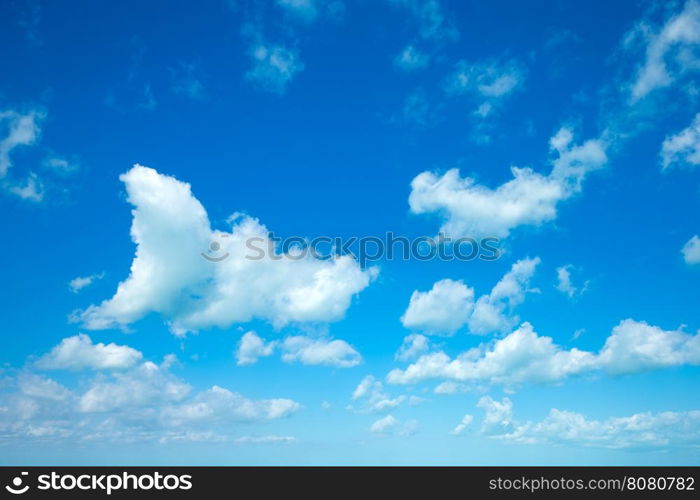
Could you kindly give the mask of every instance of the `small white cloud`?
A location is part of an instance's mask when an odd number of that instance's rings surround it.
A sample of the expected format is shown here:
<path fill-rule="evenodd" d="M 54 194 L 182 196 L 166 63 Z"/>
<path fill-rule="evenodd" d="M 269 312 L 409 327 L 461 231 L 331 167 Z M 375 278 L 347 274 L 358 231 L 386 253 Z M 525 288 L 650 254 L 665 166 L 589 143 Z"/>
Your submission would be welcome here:
<path fill-rule="evenodd" d="M 700 164 L 700 113 L 698 113 L 691 124 L 686 128 L 674 135 L 667 136 L 663 142 L 660 155 L 663 170 L 674 165 L 683 165 L 696 166 Z"/>
<path fill-rule="evenodd" d="M 45 192 L 44 184 L 38 176 L 34 172 L 30 172 L 24 181 L 14 182 L 7 182 L 6 187 L 7 191 L 26 201 L 39 202 L 43 200 Z"/>
<path fill-rule="evenodd" d="M 103 370 L 118 370 L 130 368 L 142 359 L 142 354 L 137 350 L 125 345 L 93 343 L 89 336 L 82 334 L 65 338 L 48 353 L 35 362 L 38 368 L 49 370 L 80 370 L 84 369 Z"/>
<path fill-rule="evenodd" d="M 256 363 L 259 358 L 272 355 L 277 345 L 275 341 L 266 342 L 253 331 L 249 331 L 244 334 L 239 342 L 236 353 L 237 364 L 243 366 Z"/>
<path fill-rule="evenodd" d="M 569 265 L 557 267 L 557 282 L 556 289 L 562 292 L 570 298 L 573 298 L 583 293 L 587 290 L 589 282 L 587 281 L 579 288 L 572 283 L 571 272 L 574 266 Z"/>
<path fill-rule="evenodd" d="M 11 153 L 16 147 L 33 145 L 38 139 L 40 132 L 39 124 L 45 117 L 44 113 L 37 111 L 30 111 L 24 114 L 11 110 L 0 111 L 0 130 L 7 130 L 6 135 L 0 141 L 0 178 L 4 178 L 12 166 L 11 157 Z"/>
<path fill-rule="evenodd" d="M 470 426 L 473 421 L 473 416 L 470 414 L 465 414 L 460 422 L 451 432 L 451 434 L 456 436 L 461 434 Z"/>
<path fill-rule="evenodd" d="M 370 428 L 370 432 L 377 433 L 385 434 L 392 430 L 398 425 L 399 421 L 392 415 L 388 415 L 377 420 L 372 424 Z"/>
<path fill-rule="evenodd" d="M 700 238 L 698 235 L 694 235 L 688 242 L 686 242 L 681 251 L 685 262 L 688 264 L 700 264 Z"/>
<path fill-rule="evenodd" d="M 414 291 L 410 298 L 409 305 L 401 320 L 404 327 L 418 330 L 431 334 L 453 334 L 466 324 L 474 306 L 473 302 L 474 291 L 461 281 L 454 281 L 450 279 L 444 279 L 434 283 L 432 289 L 426 292 Z"/>
<path fill-rule="evenodd" d="M 76 160 L 70 160 L 62 157 L 56 156 L 50 156 L 45 158 L 43 162 L 43 166 L 61 175 L 69 174 L 74 172 L 80 168 Z"/>
<path fill-rule="evenodd" d="M 281 345 L 282 353 L 282 360 L 288 363 L 295 362 L 299 362 L 306 365 L 323 365 L 344 368 L 352 367 L 360 364 L 362 360 L 361 356 L 351 345 L 344 341 L 338 339 L 316 338 L 301 336 L 291 336 L 286 338 Z"/>
<path fill-rule="evenodd" d="M 422 52 L 413 45 L 408 45 L 398 54 L 394 60 L 394 64 L 401 69 L 407 71 L 411 71 L 423 68 L 427 66 L 430 60 L 430 56 Z"/>
<path fill-rule="evenodd" d="M 373 376 L 369 375 L 364 378 L 356 388 L 352 395 L 353 401 L 362 400 L 364 405 L 363 412 L 381 412 L 391 410 L 401 405 L 407 398 L 402 395 L 392 398 L 385 392 L 382 382 L 378 381 Z"/>
<path fill-rule="evenodd" d="M 252 47 L 250 52 L 253 66 L 246 74 L 247 79 L 257 84 L 263 89 L 277 94 L 281 94 L 285 93 L 287 86 L 296 75 L 303 70 L 304 64 L 302 63 L 296 50 L 286 48 L 280 45 L 271 45 L 260 43 Z"/>
<path fill-rule="evenodd" d="M 243 436 L 235 439 L 234 442 L 238 444 L 292 444 L 298 442 L 297 438 L 290 436 L 286 436 L 267 435 L 263 436 Z"/>
<path fill-rule="evenodd" d="M 96 281 L 104 278 L 104 272 L 82 277 L 77 277 L 71 280 L 68 285 L 71 292 L 76 293 L 80 292 L 84 288 L 88 287 Z"/>
<path fill-rule="evenodd" d="M 404 338 L 401 346 L 395 355 L 395 359 L 399 361 L 408 361 L 416 357 L 429 349 L 429 342 L 428 338 L 420 334 L 410 334 Z"/>

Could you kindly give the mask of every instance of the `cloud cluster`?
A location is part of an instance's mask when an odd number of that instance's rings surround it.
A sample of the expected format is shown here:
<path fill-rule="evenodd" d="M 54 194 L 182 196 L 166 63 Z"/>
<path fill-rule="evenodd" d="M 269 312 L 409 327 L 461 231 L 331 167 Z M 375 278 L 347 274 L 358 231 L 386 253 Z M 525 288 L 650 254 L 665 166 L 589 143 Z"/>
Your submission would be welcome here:
<path fill-rule="evenodd" d="M 525 294 L 531 291 L 529 284 L 540 258 L 518 260 L 493 288 L 489 294 L 485 294 L 474 300 L 474 290 L 460 281 L 445 279 L 436 282 L 428 292 L 413 291 L 408 307 L 401 320 L 404 327 L 435 335 L 451 335 L 467 325 L 470 333 L 482 335 L 488 333 L 509 331 L 519 319 L 511 314 L 513 309 L 524 301 Z"/>
<path fill-rule="evenodd" d="M 74 314 L 74 319 L 83 323 L 89 329 L 124 327 L 152 312 L 162 314 L 176 335 L 211 327 L 223 327 L 257 318 L 268 320 L 277 328 L 291 323 L 336 321 L 343 317 L 353 297 L 367 286 L 376 274 L 374 269 L 363 271 L 351 257 L 345 256 L 329 260 L 316 259 L 310 256 L 299 259 L 277 255 L 267 229 L 256 220 L 245 216 L 234 219 L 230 232 L 212 231 L 205 209 L 192 194 L 189 185 L 147 167 L 137 165 L 120 177 L 125 184 L 129 202 L 134 206 L 131 236 L 137 247 L 129 277 L 120 283 L 113 297 Z M 260 248 L 268 249 L 263 258 L 253 260 L 247 244 L 253 237 Z"/>
<path fill-rule="evenodd" d="M 80 442 L 100 440 L 125 442 L 229 439 L 237 433 L 239 423 L 277 420 L 297 412 L 301 407 L 296 401 L 282 398 L 254 400 L 217 385 L 198 392 L 170 370 L 176 363 L 174 356 L 168 355 L 160 365 L 143 359 L 140 352 L 130 347 L 113 344 L 92 343 L 88 336 L 80 335 L 64 339 L 47 354 L 38 360 L 33 367 L 42 370 L 87 370 L 75 382 L 75 388 L 71 389 L 44 375 L 25 369 L 6 378 L 0 393 L 0 432 L 4 439 L 67 439 Z"/>
<path fill-rule="evenodd" d="M 288 85 L 295 76 L 304 69 L 304 65 L 301 61 L 297 51 L 283 46 L 260 42 L 251 47 L 250 52 L 252 66 L 246 74 L 246 79 L 255 83 L 263 89 L 276 94 L 284 94 Z"/>
<path fill-rule="evenodd" d="M 700 365 L 700 334 L 692 335 L 679 330 L 666 330 L 642 322 L 626 319 L 614 327 L 602 348 L 596 353 L 573 348 L 566 349 L 556 344 L 551 337 L 539 336 L 527 322 L 505 337 L 468 350 L 453 359 L 442 351 L 424 354 L 415 362 L 404 369 L 393 369 L 387 376 L 387 381 L 392 384 L 413 384 L 432 379 L 442 379 L 471 384 L 503 386 L 511 390 L 523 384 L 559 383 L 570 377 L 601 372 L 617 375 L 627 374 L 685 365 Z"/>
<path fill-rule="evenodd" d="M 572 281 L 571 273 L 572 265 L 564 265 L 566 266 L 561 266 L 556 269 L 557 277 L 556 289 L 568 296 L 569 298 L 573 298 L 579 296 L 587 290 L 589 283 L 588 281 L 584 282 L 580 287 L 575 286 Z"/>
<path fill-rule="evenodd" d="M 550 141 L 550 147 L 555 156 L 552 162 L 552 169 L 549 175 L 542 175 L 529 168 L 511 167 L 513 178 L 494 189 L 476 183 L 475 178 L 461 178 L 458 169 L 452 169 L 441 175 L 425 171 L 412 180 L 409 201 L 411 211 L 416 214 L 436 213 L 445 219 L 440 231 L 455 237 L 471 237 L 476 238 L 488 236 L 505 237 L 517 226 L 538 226 L 555 218 L 557 214 L 557 205 L 580 191 L 584 178 L 592 171 L 602 168 L 607 162 L 604 141 L 597 139 L 592 139 L 578 145 L 573 144 L 573 135 L 570 129 L 562 128 Z"/>
<path fill-rule="evenodd" d="M 530 444 L 569 445 L 616 449 L 695 448 L 700 444 L 700 411 L 694 410 L 682 412 L 640 413 L 625 417 L 614 417 L 603 420 L 590 419 L 582 414 L 553 408 L 541 422 L 518 422 L 513 419 L 513 404 L 507 397 L 498 402 L 489 397 L 483 397 L 476 406 L 484 410 L 485 414 L 481 432 L 493 438 L 513 443 Z"/>

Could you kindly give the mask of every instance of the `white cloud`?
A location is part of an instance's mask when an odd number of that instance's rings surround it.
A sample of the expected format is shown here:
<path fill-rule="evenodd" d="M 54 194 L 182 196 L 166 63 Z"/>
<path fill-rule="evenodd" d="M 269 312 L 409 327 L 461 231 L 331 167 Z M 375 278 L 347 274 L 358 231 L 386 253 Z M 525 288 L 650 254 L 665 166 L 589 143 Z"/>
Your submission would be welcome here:
<path fill-rule="evenodd" d="M 5 186 L 8 192 L 15 195 L 24 200 L 35 202 L 40 202 L 44 199 L 45 191 L 44 184 L 34 172 L 30 172 L 23 181 L 11 182 L 7 182 Z"/>
<path fill-rule="evenodd" d="M 552 338 L 538 335 L 529 323 L 524 323 L 516 330 L 505 337 L 468 350 L 453 359 L 441 351 L 426 354 L 403 370 L 394 368 L 387 376 L 387 381 L 392 384 L 413 384 L 432 379 L 441 379 L 476 384 L 501 385 L 510 390 L 520 385 L 528 383 L 559 383 L 570 377 L 590 373 L 604 372 L 614 375 L 626 374 L 676 366 L 700 364 L 700 334 L 693 335 L 677 330 L 667 331 L 647 323 L 626 319 L 615 327 L 599 352 L 595 353 L 574 348 L 567 350 L 554 343 Z"/>
<path fill-rule="evenodd" d="M 400 320 L 405 328 L 417 329 L 432 334 L 453 334 L 465 325 L 473 308 L 474 291 L 461 281 L 455 281 L 448 279 L 444 279 L 435 283 L 430 291 L 426 292 L 414 291 L 410 299 L 408 308 Z"/>
<path fill-rule="evenodd" d="M 461 434 L 470 426 L 473 421 L 473 416 L 470 414 L 465 414 L 458 425 L 451 431 L 451 434 L 456 436 Z"/>
<path fill-rule="evenodd" d="M 494 434 L 512 429 L 513 406 L 512 401 L 505 396 L 501 401 L 497 401 L 488 396 L 484 396 L 478 401 L 477 406 L 485 412 L 481 427 L 481 432 L 485 434 Z"/>
<path fill-rule="evenodd" d="M 401 395 L 392 399 L 385 391 L 382 382 L 377 380 L 373 376 L 369 375 L 364 378 L 356 388 L 352 395 L 353 401 L 362 401 L 364 405 L 362 412 L 381 412 L 391 410 L 402 404 L 406 400 L 406 396 Z"/>
<path fill-rule="evenodd" d="M 69 282 L 69 288 L 72 293 L 77 293 L 87 286 L 89 286 L 97 280 L 104 278 L 104 273 L 102 272 L 83 277 L 77 277 L 73 279 Z"/>
<path fill-rule="evenodd" d="M 570 298 L 572 298 L 585 292 L 587 289 L 589 283 L 587 281 L 579 288 L 572 283 L 571 272 L 573 266 L 569 265 L 559 267 L 556 269 L 557 275 L 557 282 L 556 289 L 562 292 Z"/>
<path fill-rule="evenodd" d="M 452 169 L 440 176 L 432 172 L 423 172 L 412 180 L 409 201 L 411 211 L 416 214 L 437 213 L 445 219 L 440 231 L 455 237 L 467 236 L 476 238 L 485 236 L 506 237 L 514 228 L 524 225 L 537 226 L 556 218 L 558 203 L 569 198 L 580 191 L 582 182 L 588 173 L 603 167 L 607 161 L 604 143 L 598 139 L 591 139 L 579 145 L 573 145 L 573 135 L 570 129 L 562 128 L 550 141 L 551 150 L 555 156 L 550 174 L 545 176 L 529 168 L 511 167 L 513 178 L 494 189 L 476 183 L 475 179 L 469 177 L 461 178 L 458 169 Z"/>
<path fill-rule="evenodd" d="M 94 344 L 88 335 L 82 334 L 65 338 L 48 353 L 35 362 L 38 368 L 49 370 L 80 370 L 84 369 L 101 370 L 126 369 L 132 367 L 142 359 L 142 353 L 128 346 L 124 345 L 98 343 Z"/>
<path fill-rule="evenodd" d="M 395 355 L 395 359 L 401 361 L 408 361 L 416 357 L 429 349 L 429 343 L 428 338 L 420 334 L 410 334 L 404 338 L 401 346 Z"/>
<path fill-rule="evenodd" d="M 319 13 L 317 4 L 319 0 L 277 0 L 277 5 L 290 13 L 307 22 L 312 22 L 318 17 Z"/>
<path fill-rule="evenodd" d="M 427 54 L 421 51 L 413 45 L 408 45 L 398 54 L 394 60 L 394 64 L 402 70 L 411 71 L 423 68 L 427 66 L 430 60 L 430 56 Z"/>
<path fill-rule="evenodd" d="M 468 94 L 478 102 L 477 107 L 474 114 L 483 118 L 491 114 L 499 103 L 522 87 L 525 77 L 525 70 L 522 64 L 514 60 L 501 61 L 493 59 L 472 63 L 462 60 L 457 62 L 453 72 L 446 78 L 445 89 L 448 94 L 455 96 Z"/>
<path fill-rule="evenodd" d="M 254 364 L 260 357 L 272 355 L 276 349 L 281 351 L 281 359 L 287 363 L 299 362 L 305 365 L 320 365 L 347 368 L 360 364 L 362 360 L 361 355 L 350 345 L 346 341 L 322 337 L 315 338 L 304 336 L 289 336 L 280 342 L 274 341 L 267 342 L 252 331 L 244 334 L 239 344 L 236 354 L 238 365 L 247 365 Z"/>
<path fill-rule="evenodd" d="M 646 47 L 646 56 L 645 61 L 636 74 L 636 78 L 631 87 L 631 99 L 634 103 L 656 89 L 665 87 L 684 74 L 690 71 L 697 70 L 699 63 L 695 53 L 700 42 L 700 4 L 694 0 L 689 0 L 681 12 L 671 17 L 658 32 L 652 33 L 647 25 L 638 28 L 645 35 Z"/>
<path fill-rule="evenodd" d="M 242 366 L 256 363 L 259 358 L 272 355 L 277 344 L 276 341 L 266 342 L 253 331 L 249 331 L 244 334 L 239 342 L 236 353 L 237 364 Z"/>
<path fill-rule="evenodd" d="M 69 160 L 65 158 L 57 156 L 51 156 L 44 159 L 43 164 L 44 167 L 50 169 L 59 174 L 63 175 L 72 173 L 76 171 L 79 167 L 78 163 L 74 160 Z"/>
<path fill-rule="evenodd" d="M 299 362 L 306 365 L 322 365 L 339 367 L 344 368 L 352 367 L 360 364 L 362 360 L 361 356 L 353 347 L 343 340 L 335 339 L 318 338 L 316 339 L 304 336 L 289 336 L 282 342 L 281 347 L 283 351 L 282 360 L 288 363 L 295 362 Z"/>
<path fill-rule="evenodd" d="M 674 165 L 685 165 L 696 166 L 700 164 L 700 113 L 698 113 L 691 124 L 686 128 L 674 135 L 667 136 L 663 142 L 660 155 L 663 170 Z"/>
<path fill-rule="evenodd" d="M 421 39 L 437 43 L 449 41 L 455 41 L 460 37 L 459 32 L 452 21 L 446 15 L 439 0 L 389 0 L 389 3 L 406 8 L 409 10 L 418 24 L 418 34 Z"/>
<path fill-rule="evenodd" d="M 129 277 L 120 283 L 113 297 L 74 314 L 74 318 L 90 329 L 123 327 L 143 317 L 150 312 L 158 312 L 167 320 L 173 332 L 179 334 L 211 327 L 225 327 L 257 318 L 269 321 L 277 328 L 293 323 L 334 321 L 342 319 L 354 295 L 364 289 L 376 275 L 376 268 L 363 271 L 351 257 L 345 256 L 329 260 L 321 260 L 308 256 L 300 259 L 276 253 L 267 228 L 254 219 L 246 216 L 235 218 L 230 232 L 212 231 L 204 206 L 191 194 L 190 185 L 146 167 L 137 165 L 119 178 L 125 183 L 129 202 L 134 206 L 131 236 L 137 247 Z"/>
<path fill-rule="evenodd" d="M 700 263 L 700 238 L 698 235 L 694 235 L 688 242 L 686 242 L 681 251 L 685 262 L 688 264 L 696 264 Z"/>
<path fill-rule="evenodd" d="M 388 415 L 377 420 L 372 424 L 370 428 L 370 432 L 377 433 L 387 433 L 395 428 L 399 423 L 398 419 L 391 415 Z"/>
<path fill-rule="evenodd" d="M 40 132 L 39 124 L 45 117 L 44 113 L 37 111 L 30 111 L 24 114 L 11 110 L 0 111 L 0 126 L 7 131 L 7 135 L 0 140 L 0 178 L 4 178 L 12 166 L 11 158 L 11 154 L 14 149 L 21 146 L 29 146 L 34 144 L 38 139 Z"/>
<path fill-rule="evenodd" d="M 639 449 L 660 448 L 664 450 L 687 447 L 696 448 L 700 443 L 700 411 L 695 410 L 682 412 L 639 413 L 626 417 L 615 417 L 602 420 L 594 420 L 574 412 L 551 409 L 545 419 L 539 422 L 527 422 L 521 423 L 512 420 L 512 403 L 506 397 L 501 403 L 486 397 L 481 400 L 478 406 L 486 411 L 486 415 L 482 431 L 490 437 L 508 442 L 523 444 L 563 444 L 589 447 L 619 449 L 635 448 Z"/>
<path fill-rule="evenodd" d="M 170 372 L 175 360 L 173 356 L 167 356 L 161 365 L 146 361 L 126 370 L 93 374 L 88 377 L 79 377 L 72 382 L 75 388 L 70 389 L 49 378 L 24 370 L 16 378 L 12 377 L 0 393 L 0 433 L 5 441 L 16 440 L 26 444 L 28 439 L 65 439 L 75 443 L 98 442 L 139 442 L 206 441 L 211 442 L 232 441 L 237 422 L 262 422 L 284 418 L 300 410 L 300 404 L 290 399 L 250 399 L 217 385 L 193 395 L 192 386 Z"/>
<path fill-rule="evenodd" d="M 263 436 L 244 436 L 234 439 L 235 443 L 240 444 L 292 444 L 298 442 L 297 438 L 290 436 L 286 436 L 267 435 Z"/>
<path fill-rule="evenodd" d="M 278 94 L 283 94 L 286 90 L 287 86 L 296 75 L 304 69 L 304 65 L 301 61 L 297 51 L 280 45 L 273 45 L 262 43 L 257 43 L 251 48 L 250 53 L 253 64 L 252 68 L 246 73 L 246 78 L 259 85 L 263 89 Z"/>
<path fill-rule="evenodd" d="M 515 307 L 523 302 L 526 292 L 534 291 L 528 285 L 540 260 L 540 258 L 518 260 L 493 288 L 489 294 L 482 295 L 474 302 L 474 290 L 462 282 L 446 279 L 436 282 L 429 292 L 414 291 L 410 299 L 408 308 L 400 320 L 405 327 L 419 330 L 425 333 L 439 335 L 452 335 L 467 324 L 471 333 L 480 335 L 495 332 L 509 331 L 517 322 L 518 318 L 509 314 Z"/>

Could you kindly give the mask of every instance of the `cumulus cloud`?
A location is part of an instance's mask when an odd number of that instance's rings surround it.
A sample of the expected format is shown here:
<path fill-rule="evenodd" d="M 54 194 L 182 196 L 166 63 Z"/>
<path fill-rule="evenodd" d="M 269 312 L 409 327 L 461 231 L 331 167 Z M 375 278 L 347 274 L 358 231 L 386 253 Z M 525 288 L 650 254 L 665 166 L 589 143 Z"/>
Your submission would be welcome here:
<path fill-rule="evenodd" d="M 454 281 L 450 279 L 444 279 L 435 283 L 430 291 L 424 292 L 414 291 L 410 299 L 408 308 L 400 320 L 405 328 L 417 329 L 432 334 L 453 334 L 465 325 L 473 308 L 474 291 L 461 281 Z"/>
<path fill-rule="evenodd" d="M 84 288 L 89 286 L 96 281 L 101 279 L 104 277 L 104 273 L 98 273 L 87 276 L 81 277 L 77 277 L 71 280 L 68 285 L 71 292 L 76 293 L 80 292 Z"/>
<path fill-rule="evenodd" d="M 580 191 L 584 178 L 591 172 L 601 168 L 607 163 L 606 146 L 602 140 L 592 139 L 578 145 L 573 144 L 573 134 L 569 128 L 562 128 L 550 141 L 550 147 L 554 157 L 551 162 L 552 169 L 549 175 L 543 175 L 529 168 L 511 167 L 513 178 L 494 189 L 476 183 L 475 178 L 461 178 L 458 169 L 452 169 L 441 175 L 431 172 L 423 172 L 412 180 L 409 201 L 411 211 L 416 214 L 438 213 L 444 220 L 441 231 L 455 237 L 483 237 L 488 236 L 505 237 L 517 226 L 538 226 L 557 217 L 557 205 Z"/>
<path fill-rule="evenodd" d="M 525 71 L 521 64 L 514 60 L 501 61 L 491 60 L 472 63 L 463 60 L 456 62 L 454 72 L 447 78 L 446 89 L 452 95 L 471 94 L 487 100 L 504 98 L 515 91 L 522 85 L 525 75 Z"/>
<path fill-rule="evenodd" d="M 470 414 L 465 414 L 458 425 L 451 431 L 451 434 L 456 436 L 461 434 L 470 426 L 473 421 L 473 416 Z"/>
<path fill-rule="evenodd" d="M 237 364 L 242 366 L 256 363 L 260 357 L 264 357 L 272 355 L 277 344 L 275 341 L 267 342 L 256 334 L 254 331 L 249 331 L 242 336 L 237 348 L 236 353 Z"/>
<path fill-rule="evenodd" d="M 300 60 L 298 52 L 294 49 L 290 49 L 283 46 L 263 43 L 257 43 L 250 50 L 252 65 L 251 69 L 246 73 L 246 78 L 264 90 L 278 94 L 284 94 L 288 85 L 295 76 L 304 69 L 304 65 Z"/>
<path fill-rule="evenodd" d="M 392 398 L 384 391 L 384 387 L 381 381 L 376 380 L 375 376 L 369 375 L 364 377 L 353 392 L 352 396 L 352 400 L 362 402 L 364 406 L 360 411 L 367 412 L 380 412 L 392 410 L 402 404 L 407 398 L 402 395 Z"/>
<path fill-rule="evenodd" d="M 662 168 L 665 169 L 675 165 L 680 165 L 697 166 L 700 162 L 700 113 L 698 113 L 691 124 L 686 128 L 676 134 L 667 136 L 662 144 L 661 157 Z"/>
<path fill-rule="evenodd" d="M 80 334 L 72 337 L 65 338 L 48 353 L 37 360 L 36 364 L 38 368 L 49 370 L 80 370 L 84 369 L 103 370 L 125 369 L 133 366 L 142 359 L 142 353 L 128 346 L 115 344 L 93 343 L 90 337 L 84 334 Z"/>
<path fill-rule="evenodd" d="M 89 329 L 124 327 L 152 312 L 162 314 L 176 335 L 211 327 L 225 327 L 257 318 L 267 320 L 278 328 L 291 323 L 336 321 L 342 319 L 354 296 L 366 287 L 376 274 L 376 269 L 364 270 L 349 256 L 326 260 L 277 254 L 267 228 L 251 217 L 243 216 L 233 220 L 230 232 L 212 230 L 204 207 L 191 193 L 190 185 L 137 164 L 120 178 L 125 184 L 129 202 L 134 206 L 131 236 L 137 246 L 129 277 L 120 283 L 113 297 L 74 314 L 74 319 L 83 323 Z M 250 243 L 257 246 L 256 252 L 250 250 Z"/>
<path fill-rule="evenodd" d="M 414 291 L 410 299 L 408 308 L 400 320 L 405 327 L 436 335 L 452 335 L 467 324 L 471 333 L 481 335 L 494 332 L 504 332 L 509 330 L 517 323 L 518 318 L 510 314 L 515 307 L 523 302 L 527 292 L 536 291 L 529 288 L 529 283 L 540 260 L 539 258 L 518 260 L 493 288 L 489 294 L 484 294 L 474 301 L 474 290 L 462 282 L 446 279 L 436 282 L 428 292 Z"/>
<path fill-rule="evenodd" d="M 688 264 L 696 264 L 700 263 L 700 239 L 698 235 L 694 235 L 688 242 L 686 242 L 681 251 L 685 262 Z"/>
<path fill-rule="evenodd" d="M 281 359 L 287 363 L 298 362 L 305 365 L 320 365 L 347 368 L 360 364 L 362 360 L 361 355 L 349 344 L 342 340 L 323 337 L 314 338 L 300 335 L 287 337 L 280 341 L 266 341 L 251 331 L 243 335 L 236 351 L 237 362 L 240 366 L 254 364 L 261 357 L 272 355 L 278 349 L 281 353 Z"/>
<path fill-rule="evenodd" d="M 304 336 L 289 336 L 281 343 L 282 355 L 282 360 L 289 363 L 294 362 L 299 362 L 306 365 L 322 365 L 346 368 L 355 366 L 361 363 L 362 359 L 360 354 L 350 345 L 346 342 L 338 339 L 316 338 L 312 338 Z"/>
<path fill-rule="evenodd" d="M 393 415 L 388 415 L 377 420 L 372 424 L 370 428 L 370 432 L 377 433 L 386 433 L 394 428 L 398 425 L 399 421 Z"/>
<path fill-rule="evenodd" d="M 567 265 L 556 268 L 557 278 L 557 282 L 556 289 L 568 296 L 569 298 L 573 298 L 585 292 L 588 286 L 588 281 L 584 282 L 580 288 L 575 286 L 572 281 L 571 273 L 572 265 Z"/>
<path fill-rule="evenodd" d="M 432 379 L 441 379 L 474 384 L 501 385 L 511 390 L 523 384 L 538 383 L 559 383 L 570 377 L 590 373 L 602 372 L 614 375 L 621 375 L 677 366 L 700 364 L 700 334 L 692 335 L 679 330 L 667 330 L 627 318 L 615 327 L 599 352 L 595 353 L 574 348 L 566 349 L 554 343 L 551 337 L 539 336 L 527 322 L 505 337 L 468 350 L 453 359 L 442 351 L 425 354 L 405 369 L 393 369 L 387 376 L 387 381 L 392 384 L 413 384 Z"/>
<path fill-rule="evenodd" d="M 631 86 L 631 101 L 635 102 L 641 99 L 656 89 L 666 87 L 685 74 L 691 71 L 696 71 L 699 66 L 699 61 L 696 55 L 697 49 L 700 44 L 700 4 L 694 0 L 688 0 L 681 12 L 672 16 L 656 33 L 647 25 L 640 25 L 637 30 L 643 34 L 646 44 L 645 48 L 646 54 L 645 60 L 637 72 L 635 80 Z"/>
<path fill-rule="evenodd" d="M 11 377 L 0 393 L 0 432 L 5 440 L 20 439 L 24 442 L 28 439 L 69 439 L 73 442 L 101 441 L 108 442 L 230 441 L 237 432 L 237 423 L 261 422 L 285 418 L 300 410 L 300 404 L 287 398 L 251 399 L 217 385 L 196 393 L 190 384 L 173 374 L 174 357 L 168 355 L 161 364 L 140 360 L 131 367 L 116 371 L 99 372 L 88 377 L 79 376 L 73 383 L 73 388 L 66 387 L 47 377 L 26 371 Z M 93 357 L 82 361 L 64 361 L 51 365 L 51 369 L 95 368 L 94 349 Z"/>
<path fill-rule="evenodd" d="M 640 413 L 625 417 L 614 417 L 601 420 L 590 419 L 582 414 L 553 408 L 541 422 L 518 422 L 513 420 L 512 403 L 507 397 L 498 402 L 486 396 L 477 405 L 485 411 L 484 425 L 481 431 L 492 438 L 518 444 L 564 444 L 578 446 L 618 449 L 679 448 L 687 447 L 696 448 L 700 443 L 700 411 L 696 410 L 682 412 Z"/>
<path fill-rule="evenodd" d="M 416 357 L 429 349 L 429 342 L 428 338 L 420 334 L 410 334 L 404 338 L 402 343 L 399 349 L 395 355 L 395 359 L 399 361 L 408 361 Z"/>

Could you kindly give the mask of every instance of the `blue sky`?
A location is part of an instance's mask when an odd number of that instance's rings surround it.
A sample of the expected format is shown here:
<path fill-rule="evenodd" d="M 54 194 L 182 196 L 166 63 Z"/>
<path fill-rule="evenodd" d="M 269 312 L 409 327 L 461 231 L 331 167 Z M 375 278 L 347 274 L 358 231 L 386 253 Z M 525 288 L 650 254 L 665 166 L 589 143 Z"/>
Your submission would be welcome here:
<path fill-rule="evenodd" d="M 700 360 L 700 222 L 696 216 L 700 207 L 700 4 L 696 2 L 467 2 L 428 0 L 301 0 L 181 2 L 35 2 L 14 0 L 0 6 L 3 76 L 0 82 L 0 209 L 5 244 L 1 246 L 0 462 L 4 464 L 697 464 L 700 451 L 700 400 L 697 389 Z M 282 237 L 423 236 L 498 237 L 502 254 L 497 261 L 384 260 L 363 265 L 351 258 L 249 261 L 243 254 L 246 237 L 266 237 L 269 230 Z M 230 256 L 218 264 L 201 257 L 216 240 Z"/>

